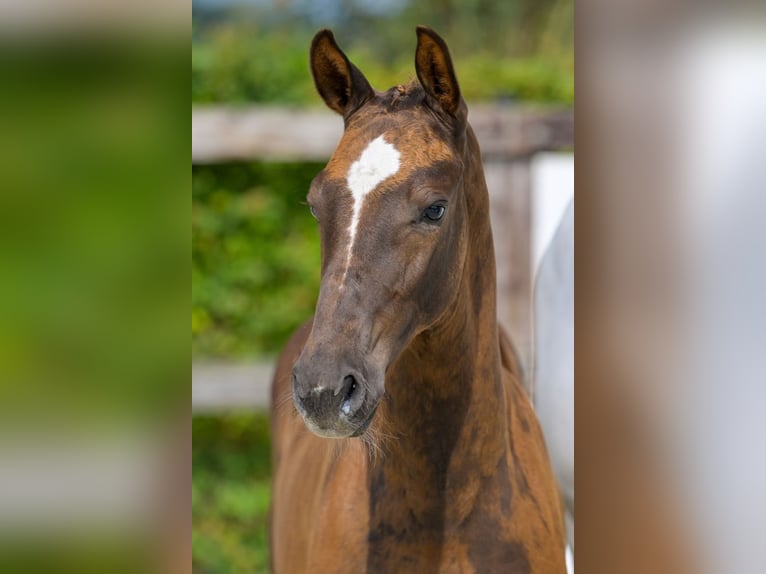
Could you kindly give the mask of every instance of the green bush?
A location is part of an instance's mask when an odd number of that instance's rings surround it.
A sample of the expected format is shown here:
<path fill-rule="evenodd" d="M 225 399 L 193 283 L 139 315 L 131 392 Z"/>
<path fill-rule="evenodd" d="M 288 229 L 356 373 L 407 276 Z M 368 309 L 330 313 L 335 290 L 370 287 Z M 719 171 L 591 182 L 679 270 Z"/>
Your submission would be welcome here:
<path fill-rule="evenodd" d="M 305 204 L 305 197 L 312 179 L 323 165 L 311 163 L 240 163 L 234 164 L 192 167 L 192 354 L 196 357 L 251 357 L 275 353 L 282 346 L 293 330 L 313 313 L 319 282 L 320 252 L 316 223 Z"/>
<path fill-rule="evenodd" d="M 277 28 L 266 31 L 251 23 L 234 23 L 230 21 L 208 26 L 198 33 L 192 45 L 192 102 L 197 103 L 251 103 L 266 102 L 320 106 L 321 102 L 314 89 L 309 68 L 308 53 L 312 29 L 300 26 L 289 30 Z M 459 37 L 453 48 L 456 69 L 464 96 L 469 101 L 511 99 L 519 101 L 570 104 L 574 97 L 574 65 L 571 47 L 566 51 L 548 39 L 544 44 L 553 46 L 543 52 L 514 56 L 496 47 L 494 51 L 480 50 Z M 407 43 L 397 40 L 402 30 L 389 39 L 387 46 L 376 46 L 366 38 L 352 37 L 350 42 L 342 42 L 350 58 L 365 74 L 376 89 L 384 90 L 414 78 L 414 31 L 407 26 Z M 566 27 L 566 20 L 555 29 Z M 377 43 L 387 38 L 384 34 Z"/>
<path fill-rule="evenodd" d="M 193 417 L 192 422 L 193 447 L 192 452 L 192 519 L 193 523 L 192 546 L 193 567 L 195 572 L 243 574 L 258 574 L 268 572 L 268 514 L 271 494 L 270 479 L 270 447 L 268 418 L 262 414 L 216 417 Z"/>
<path fill-rule="evenodd" d="M 208 32 L 201 41 L 192 43 L 192 102 L 202 103 L 211 102 L 223 103 L 272 102 L 300 104 L 314 101 L 314 90 L 308 67 L 308 44 L 294 35 L 276 32 L 264 33 L 255 27 L 232 24 L 220 24 Z"/>

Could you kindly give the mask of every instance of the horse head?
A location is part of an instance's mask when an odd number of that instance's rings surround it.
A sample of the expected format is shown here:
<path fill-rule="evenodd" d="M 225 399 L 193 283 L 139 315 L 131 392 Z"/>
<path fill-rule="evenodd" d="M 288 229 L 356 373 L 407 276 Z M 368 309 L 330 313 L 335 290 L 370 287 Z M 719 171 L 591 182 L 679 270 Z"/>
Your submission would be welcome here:
<path fill-rule="evenodd" d="M 463 191 L 465 164 L 474 157 L 466 151 L 467 113 L 446 44 L 434 31 L 418 26 L 415 61 L 417 81 L 378 93 L 338 46 L 330 30 L 319 31 L 311 45 L 310 64 L 317 91 L 328 106 L 344 118 L 345 131 L 327 166 L 314 179 L 306 200 L 318 222 L 322 248 L 321 285 L 311 333 L 292 371 L 293 401 L 309 429 L 320 436 L 338 438 L 361 435 L 366 431 L 384 394 L 386 370 L 416 336 L 438 325 L 449 313 L 457 297 L 468 250 L 468 219 Z"/>

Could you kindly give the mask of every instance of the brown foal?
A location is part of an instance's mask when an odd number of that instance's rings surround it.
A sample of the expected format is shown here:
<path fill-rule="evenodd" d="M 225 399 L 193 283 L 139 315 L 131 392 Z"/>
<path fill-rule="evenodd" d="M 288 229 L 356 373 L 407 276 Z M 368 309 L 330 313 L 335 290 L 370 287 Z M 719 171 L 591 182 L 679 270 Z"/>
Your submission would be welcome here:
<path fill-rule="evenodd" d="M 322 281 L 314 319 L 296 332 L 279 359 L 274 382 L 272 412 L 274 483 L 271 523 L 271 554 L 273 574 L 302 573 L 565 573 L 562 505 L 541 431 L 525 390 L 512 346 L 496 320 L 496 280 L 488 197 L 479 148 L 472 131 L 446 44 L 434 31 L 419 26 L 415 61 L 418 81 L 377 93 L 336 44 L 331 31 L 319 31 L 311 45 L 311 66 L 317 90 L 329 107 L 343 116 L 346 130 L 332 158 L 312 184 L 307 200 L 318 222 L 322 246 Z"/>

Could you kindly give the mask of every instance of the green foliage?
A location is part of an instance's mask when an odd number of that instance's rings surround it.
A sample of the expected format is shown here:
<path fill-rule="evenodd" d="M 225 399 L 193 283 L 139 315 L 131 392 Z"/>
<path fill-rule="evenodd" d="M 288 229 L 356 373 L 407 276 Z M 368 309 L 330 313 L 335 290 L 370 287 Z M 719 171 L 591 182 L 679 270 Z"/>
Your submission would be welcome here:
<path fill-rule="evenodd" d="M 192 546 L 193 565 L 195 572 L 207 572 L 239 574 L 255 574 L 268 572 L 268 512 L 271 496 L 270 477 L 270 447 L 268 419 L 264 414 L 249 415 L 233 415 L 222 417 L 195 417 L 192 421 L 193 448 L 192 455 L 192 519 L 193 523 Z"/>
<path fill-rule="evenodd" d="M 146 427 L 147 417 L 167 418 L 166 408 L 180 404 L 188 394 L 179 372 L 187 355 L 181 321 L 188 313 L 188 301 L 177 295 L 187 289 L 183 259 L 188 247 L 188 174 L 181 170 L 178 150 L 188 147 L 188 121 L 177 98 L 178 53 L 160 38 L 137 42 L 119 34 L 96 38 L 84 34 L 75 42 L 56 34 L 38 41 L 7 42 L 0 54 L 0 178 L 0 434 L 9 435 L 33 425 L 37 433 L 59 436 L 62 432 L 109 433 L 126 426 Z"/>
<path fill-rule="evenodd" d="M 275 31 L 264 33 L 251 25 L 240 25 L 228 23 L 217 26 L 209 31 L 202 40 L 192 44 L 192 102 L 212 102 L 242 103 L 253 102 L 307 103 L 315 99 L 313 86 L 308 67 L 308 44 L 304 37 Z"/>
<path fill-rule="evenodd" d="M 297 26 L 288 29 L 277 27 L 264 30 L 252 22 L 227 22 L 207 25 L 198 32 L 192 45 L 192 101 L 196 103 L 240 103 L 275 102 L 286 104 L 322 105 L 314 90 L 309 68 L 308 49 L 315 27 Z M 528 34 L 504 34 L 469 36 L 465 32 L 466 18 L 440 28 L 450 43 L 463 93 L 468 102 L 501 98 L 535 102 L 569 103 L 573 101 L 573 47 L 565 48 L 555 39 L 568 36 L 571 25 L 571 4 L 562 1 L 543 29 L 543 51 L 522 50 L 504 36 L 528 39 Z M 337 37 L 344 49 L 377 89 L 383 90 L 414 78 L 414 24 L 404 26 L 397 20 L 374 22 L 374 33 L 359 34 L 359 29 L 338 30 Z M 487 26 L 491 18 L 486 14 L 474 27 Z M 492 29 L 501 29 L 496 22 L 491 22 Z"/>
<path fill-rule="evenodd" d="M 245 357 L 274 353 L 282 346 L 293 330 L 312 314 L 318 291 L 320 252 L 316 223 L 305 204 L 305 197 L 312 179 L 322 166 L 318 164 L 250 163 L 192 167 L 192 356 L 219 357 Z"/>

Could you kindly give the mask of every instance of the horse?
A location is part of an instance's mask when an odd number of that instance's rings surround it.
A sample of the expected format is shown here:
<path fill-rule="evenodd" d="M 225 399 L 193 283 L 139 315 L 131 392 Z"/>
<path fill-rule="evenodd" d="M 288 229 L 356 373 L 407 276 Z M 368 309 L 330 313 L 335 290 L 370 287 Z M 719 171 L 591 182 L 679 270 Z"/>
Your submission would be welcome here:
<path fill-rule="evenodd" d="M 273 495 L 270 516 L 270 554 L 273 574 L 316 573 L 565 573 L 564 512 L 543 436 L 527 393 L 513 346 L 497 322 L 495 266 L 488 194 L 477 140 L 467 120 L 467 111 L 446 43 L 433 29 L 417 27 L 416 80 L 378 93 L 340 48 L 329 30 L 318 31 L 311 44 L 310 65 L 316 89 L 328 107 L 343 117 L 345 131 L 332 157 L 310 186 L 306 201 L 317 220 L 321 244 L 321 283 L 314 317 L 296 331 L 277 361 L 272 393 Z"/>

